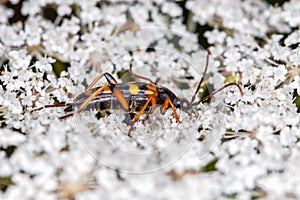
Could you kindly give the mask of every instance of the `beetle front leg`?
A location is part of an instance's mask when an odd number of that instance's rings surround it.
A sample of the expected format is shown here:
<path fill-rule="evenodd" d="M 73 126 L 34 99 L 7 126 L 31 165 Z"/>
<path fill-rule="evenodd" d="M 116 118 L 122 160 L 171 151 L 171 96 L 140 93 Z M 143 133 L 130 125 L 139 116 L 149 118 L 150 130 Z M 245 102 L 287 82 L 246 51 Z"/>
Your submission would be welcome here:
<path fill-rule="evenodd" d="M 166 100 L 165 100 L 163 105 L 161 109 L 162 114 L 164 114 L 168 108 L 170 104 L 172 110 L 174 114 L 174 116 L 177 122 L 180 123 L 181 123 L 181 122 L 178 115 L 176 111 L 176 109 L 172 102 L 171 102 L 170 98 L 166 98 Z"/>

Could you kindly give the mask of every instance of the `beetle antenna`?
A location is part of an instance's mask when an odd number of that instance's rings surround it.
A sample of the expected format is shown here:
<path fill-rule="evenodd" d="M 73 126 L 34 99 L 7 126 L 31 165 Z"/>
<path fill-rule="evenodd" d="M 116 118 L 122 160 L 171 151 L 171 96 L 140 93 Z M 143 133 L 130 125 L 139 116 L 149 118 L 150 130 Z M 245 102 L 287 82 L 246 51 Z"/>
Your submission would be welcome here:
<path fill-rule="evenodd" d="M 198 92 L 202 84 L 202 82 L 203 82 L 206 75 L 209 63 L 209 57 L 211 54 L 212 53 L 208 50 L 207 56 L 206 59 L 206 65 L 204 70 L 203 75 L 200 81 L 194 94 L 191 99 L 191 103 L 193 103 Z"/>
<path fill-rule="evenodd" d="M 134 73 L 132 69 L 134 60 L 132 59 L 131 58 L 130 64 L 130 68 L 129 73 L 130 71 L 130 76 L 133 78 L 143 79 L 150 82 L 151 84 L 155 84 L 155 82 L 148 78 Z"/>
<path fill-rule="evenodd" d="M 62 103 L 60 104 L 46 105 L 42 107 L 38 108 L 35 109 L 30 111 L 31 114 L 32 112 L 41 110 L 45 108 L 61 107 L 64 107 L 72 105 L 71 103 L 65 103 L 67 104 Z"/>
<path fill-rule="evenodd" d="M 65 115 L 61 117 L 58 118 L 61 120 L 63 120 L 74 115 L 76 113 L 72 113 Z"/>
<path fill-rule="evenodd" d="M 204 101 L 205 101 L 213 96 L 224 89 L 230 86 L 236 86 L 239 90 L 242 96 L 243 96 L 243 92 L 241 86 L 236 83 L 229 83 L 225 85 L 219 89 L 208 95 L 203 98 L 197 102 L 193 103 L 192 102 L 192 106 L 195 106 L 199 104 Z"/>

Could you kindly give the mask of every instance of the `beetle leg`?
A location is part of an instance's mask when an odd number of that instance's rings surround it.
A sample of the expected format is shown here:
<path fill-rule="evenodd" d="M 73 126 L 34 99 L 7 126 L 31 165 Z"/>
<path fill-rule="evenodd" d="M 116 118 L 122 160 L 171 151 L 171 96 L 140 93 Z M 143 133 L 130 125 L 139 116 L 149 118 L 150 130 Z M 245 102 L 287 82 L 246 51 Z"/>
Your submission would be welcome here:
<path fill-rule="evenodd" d="M 133 78 L 143 79 L 150 82 L 151 84 L 155 84 L 155 82 L 148 78 L 134 73 L 132 70 L 133 64 L 133 59 L 131 59 L 130 64 L 130 68 L 129 73 L 130 71 L 130 76 Z"/>
<path fill-rule="evenodd" d="M 139 112 L 134 118 L 131 124 L 130 128 L 128 132 L 128 136 L 132 137 L 131 136 L 130 134 L 133 129 L 134 125 L 138 120 L 145 110 L 149 104 L 152 100 L 152 98 L 155 98 L 154 94 L 153 96 L 150 96 L 149 98 L 142 108 Z"/>
<path fill-rule="evenodd" d="M 182 123 L 181 122 L 178 115 L 176 111 L 176 109 L 172 102 L 171 102 L 170 98 L 166 98 L 165 102 L 164 103 L 161 111 L 163 115 L 165 113 L 169 106 L 170 105 L 175 117 L 175 118 L 178 123 Z"/>
<path fill-rule="evenodd" d="M 127 109 L 128 111 L 129 107 L 128 103 L 124 96 L 120 90 L 121 89 L 115 88 L 114 87 L 112 95 L 116 97 L 126 111 Z"/>
<path fill-rule="evenodd" d="M 58 118 L 61 120 L 65 119 L 74 115 L 74 113 L 70 113 L 70 114 L 65 115 L 61 117 Z"/>
<path fill-rule="evenodd" d="M 95 116 L 96 116 L 98 120 L 103 117 L 106 116 L 110 115 L 110 112 L 108 111 L 103 110 L 99 110 L 96 114 Z"/>
<path fill-rule="evenodd" d="M 156 102 L 157 102 L 156 98 L 151 98 L 151 102 L 152 108 L 151 109 L 151 113 L 153 113 L 156 107 Z"/>
<path fill-rule="evenodd" d="M 109 87 L 108 85 L 105 85 L 99 88 L 92 94 L 82 103 L 77 111 L 74 112 L 79 113 L 83 111 L 93 99 L 95 99 L 98 94 Z M 127 101 L 122 93 L 118 88 L 114 88 L 113 93 L 112 95 L 116 97 L 123 107 L 124 109 L 128 110 L 129 106 Z M 64 119 L 70 116 L 72 116 L 72 114 L 68 114 L 70 115 L 63 116 L 62 119 Z"/>
<path fill-rule="evenodd" d="M 91 101 L 95 98 L 97 94 L 104 90 L 109 86 L 107 85 L 105 85 L 103 86 L 98 89 L 85 100 L 84 103 L 81 104 L 79 108 L 76 112 L 77 113 L 79 113 L 86 108 Z"/>
<path fill-rule="evenodd" d="M 136 114 L 134 113 L 130 113 L 132 112 L 125 114 L 125 118 L 122 122 L 128 125 L 132 125 L 130 124 L 132 123 L 134 118 L 135 118 Z"/>
<path fill-rule="evenodd" d="M 110 74 L 106 72 L 101 74 L 93 80 L 88 86 L 85 91 L 86 92 L 90 90 L 104 75 L 108 83 L 108 85 L 113 85 L 117 84 L 117 82 L 114 77 Z"/>
<path fill-rule="evenodd" d="M 97 95 L 98 94 L 107 88 L 108 88 L 108 85 L 104 85 L 98 89 L 91 95 L 87 98 L 83 104 L 81 104 L 81 105 L 77 111 L 77 113 L 78 113 L 85 109 L 88 105 Z M 124 109 L 128 110 L 129 106 L 128 107 L 128 103 L 121 91 L 117 88 L 114 88 L 113 92 L 113 96 L 115 96 L 121 104 L 122 105 Z"/>
<path fill-rule="evenodd" d="M 42 107 L 38 108 L 35 109 L 30 111 L 31 114 L 32 112 L 41 110 L 45 108 L 60 107 L 64 107 L 73 105 L 70 103 L 68 103 L 64 104 L 62 103 L 60 104 L 46 105 Z"/>

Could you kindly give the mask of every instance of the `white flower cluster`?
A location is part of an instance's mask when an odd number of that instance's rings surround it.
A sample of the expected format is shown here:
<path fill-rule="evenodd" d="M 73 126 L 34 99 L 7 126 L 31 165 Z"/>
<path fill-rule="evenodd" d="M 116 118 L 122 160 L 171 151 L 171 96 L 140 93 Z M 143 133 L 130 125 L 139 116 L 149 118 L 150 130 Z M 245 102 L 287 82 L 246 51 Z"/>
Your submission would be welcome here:
<path fill-rule="evenodd" d="M 213 0 L 189 0 L 185 3 L 164 0 L 132 1 L 27 0 L 23 1 L 12 0 L 5 4 L 0 4 L 0 187 L 0 199 L 146 199 L 211 199 L 234 198 L 241 199 L 266 198 L 273 199 L 300 198 L 299 148 L 300 126 L 300 1 L 292 0 L 281 5 L 273 6 L 262 0 L 235 0 L 231 1 Z M 230 82 L 238 83 L 243 89 L 243 97 L 236 87 L 229 87 L 207 102 L 194 107 L 197 116 L 191 117 L 177 109 L 182 123 L 177 123 L 170 108 L 163 116 L 158 110 L 150 115 L 143 115 L 135 125 L 131 138 L 125 135 L 129 128 L 123 121 L 124 115 L 118 111 L 97 119 L 95 110 L 62 120 L 58 118 L 66 114 L 62 108 L 48 108 L 33 112 L 36 108 L 59 103 L 72 103 L 78 94 L 82 93 L 90 82 L 103 72 L 109 72 L 120 82 L 129 80 L 126 73 L 133 58 L 133 72 L 154 80 L 171 90 L 180 97 L 191 98 L 204 70 L 207 53 L 199 46 L 198 37 L 206 37 L 211 53 L 205 86 L 201 88 L 199 96 Z M 191 29 L 205 25 L 212 28 L 200 36 Z M 18 12 L 23 17 L 19 20 L 12 20 Z M 20 8 L 12 6 L 21 3 Z M 103 79 L 97 85 L 105 83 Z M 145 172 L 153 172 L 136 175 Z"/>

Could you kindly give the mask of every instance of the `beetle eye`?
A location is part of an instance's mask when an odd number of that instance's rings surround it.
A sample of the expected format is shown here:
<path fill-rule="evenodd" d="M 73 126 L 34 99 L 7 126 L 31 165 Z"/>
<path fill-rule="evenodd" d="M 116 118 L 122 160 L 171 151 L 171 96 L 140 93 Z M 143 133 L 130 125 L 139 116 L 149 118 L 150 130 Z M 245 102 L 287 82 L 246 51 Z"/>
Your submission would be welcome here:
<path fill-rule="evenodd" d="M 175 105 L 178 109 L 179 108 L 181 107 L 181 101 L 179 100 L 178 99 Z"/>
<path fill-rule="evenodd" d="M 187 102 L 183 102 L 182 105 L 183 108 L 187 108 L 188 106 Z"/>

